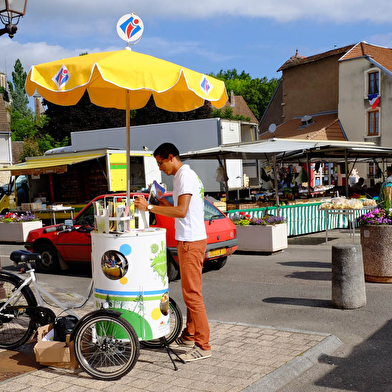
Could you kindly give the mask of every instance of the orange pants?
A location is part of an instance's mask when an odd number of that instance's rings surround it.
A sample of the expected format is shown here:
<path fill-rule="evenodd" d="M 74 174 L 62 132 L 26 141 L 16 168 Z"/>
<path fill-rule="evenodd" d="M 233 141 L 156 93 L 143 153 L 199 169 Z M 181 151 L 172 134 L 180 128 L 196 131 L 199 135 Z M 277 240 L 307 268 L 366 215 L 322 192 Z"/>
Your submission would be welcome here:
<path fill-rule="evenodd" d="M 207 240 L 190 242 L 178 241 L 177 247 L 180 269 L 182 290 L 184 301 L 187 307 L 187 318 L 186 327 L 182 334 L 183 338 L 189 340 L 194 340 L 197 346 L 204 350 L 210 350 L 209 339 L 210 333 L 208 321 L 202 294 L 202 271 L 207 242 Z"/>

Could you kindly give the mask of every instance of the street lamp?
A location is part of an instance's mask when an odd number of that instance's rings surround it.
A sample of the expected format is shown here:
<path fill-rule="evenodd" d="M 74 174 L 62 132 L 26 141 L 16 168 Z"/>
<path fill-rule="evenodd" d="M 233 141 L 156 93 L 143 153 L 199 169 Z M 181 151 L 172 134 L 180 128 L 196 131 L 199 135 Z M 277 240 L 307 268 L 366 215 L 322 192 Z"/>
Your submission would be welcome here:
<path fill-rule="evenodd" d="M 12 39 L 17 30 L 16 25 L 19 23 L 20 17 L 24 15 L 26 10 L 27 0 L 0 0 L 0 19 L 2 23 L 6 26 L 2 29 L 0 29 L 0 36 L 7 33 L 11 39 Z"/>

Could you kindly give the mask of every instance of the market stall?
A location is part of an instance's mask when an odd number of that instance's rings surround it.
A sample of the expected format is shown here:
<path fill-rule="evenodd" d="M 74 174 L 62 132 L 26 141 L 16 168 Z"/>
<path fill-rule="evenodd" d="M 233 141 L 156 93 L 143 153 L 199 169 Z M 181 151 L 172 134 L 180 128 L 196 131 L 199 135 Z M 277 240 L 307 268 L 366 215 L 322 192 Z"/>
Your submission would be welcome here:
<path fill-rule="evenodd" d="M 317 162 L 325 164 L 328 169 L 327 175 L 338 173 L 335 169 L 339 164 L 348 179 L 349 173 L 349 165 L 353 166 L 359 162 L 367 162 L 385 167 L 388 160 L 392 161 L 392 147 L 382 147 L 366 142 L 347 142 L 323 140 L 315 141 L 271 138 L 271 139 L 248 143 L 237 143 L 223 145 L 215 148 L 189 152 L 181 155 L 181 159 L 218 159 L 224 168 L 225 159 L 256 159 L 266 163 L 278 172 L 279 166 L 286 165 L 305 165 L 310 173 L 311 164 L 315 166 Z M 292 236 L 305 234 L 337 228 L 346 228 L 356 226 L 356 219 L 368 208 L 360 209 L 353 209 L 349 213 L 342 213 L 342 209 L 336 214 L 326 213 L 328 211 L 319 207 L 326 202 L 343 194 L 349 195 L 348 180 L 340 187 L 330 184 L 326 185 L 320 182 L 318 186 L 310 187 L 310 181 L 306 182 L 306 187 L 300 186 L 289 195 L 285 193 L 284 189 L 280 189 L 275 177 L 273 189 L 258 191 L 254 199 L 247 202 L 240 202 L 227 201 L 228 216 L 233 217 L 236 212 L 244 212 L 254 217 L 259 217 L 265 214 L 280 215 L 285 217 L 287 222 L 287 235 Z M 369 195 L 359 195 L 363 198 L 369 198 Z"/>

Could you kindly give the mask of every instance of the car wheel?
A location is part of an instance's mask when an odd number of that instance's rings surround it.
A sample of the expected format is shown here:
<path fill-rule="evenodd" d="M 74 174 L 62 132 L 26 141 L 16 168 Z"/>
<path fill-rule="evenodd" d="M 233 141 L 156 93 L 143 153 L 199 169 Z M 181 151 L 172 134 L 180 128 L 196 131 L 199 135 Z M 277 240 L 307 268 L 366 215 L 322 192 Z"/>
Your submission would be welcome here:
<path fill-rule="evenodd" d="M 42 243 L 37 247 L 36 252 L 41 254 L 41 260 L 38 260 L 36 263 L 37 270 L 41 272 L 57 272 L 60 270 L 60 266 L 58 258 L 57 251 L 53 245 L 45 243 Z"/>
<path fill-rule="evenodd" d="M 221 258 L 209 261 L 207 263 L 210 270 L 219 270 L 224 267 L 227 261 L 227 257 L 222 257 L 224 258 Z"/>
<path fill-rule="evenodd" d="M 167 253 L 167 274 L 169 281 L 170 282 L 175 280 L 179 278 L 180 274 L 179 267 L 177 263 L 176 263 L 174 259 L 171 255 L 169 251 Z"/>

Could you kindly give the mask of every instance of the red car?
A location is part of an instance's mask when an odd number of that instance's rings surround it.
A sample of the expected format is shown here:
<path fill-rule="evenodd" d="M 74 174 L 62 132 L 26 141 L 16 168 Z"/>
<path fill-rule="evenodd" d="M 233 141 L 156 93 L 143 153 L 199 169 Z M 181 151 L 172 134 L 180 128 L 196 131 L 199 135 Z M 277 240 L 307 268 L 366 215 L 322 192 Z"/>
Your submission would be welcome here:
<path fill-rule="evenodd" d="M 44 272 L 54 272 L 66 268 L 68 263 L 91 263 L 91 239 L 90 232 L 94 225 L 94 209 L 93 202 L 107 200 L 111 198 L 120 196 L 125 198 L 126 194 L 109 194 L 99 196 L 93 200 L 73 219 L 73 228 L 64 230 L 64 224 L 53 226 L 48 226 L 30 231 L 25 246 L 28 250 L 42 254 L 42 261 L 37 262 L 37 270 Z M 232 221 L 205 198 L 204 216 L 206 229 L 208 238 L 207 249 L 205 256 L 205 267 L 209 269 L 220 269 L 225 265 L 227 257 L 237 249 L 238 241 L 236 234 L 236 228 Z M 179 269 L 176 261 L 177 257 L 174 223 L 174 219 L 149 212 L 151 226 L 166 228 L 168 271 L 169 280 L 175 280 L 179 275 Z M 166 192 L 164 197 L 172 203 L 172 192 Z M 131 194 L 132 197 L 141 194 Z M 148 198 L 148 193 L 143 195 Z"/>

